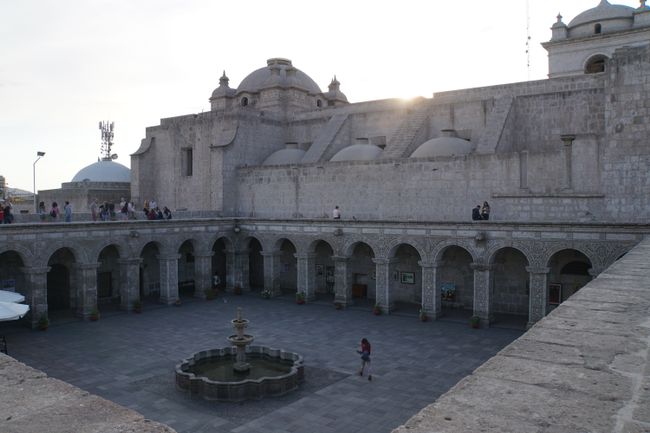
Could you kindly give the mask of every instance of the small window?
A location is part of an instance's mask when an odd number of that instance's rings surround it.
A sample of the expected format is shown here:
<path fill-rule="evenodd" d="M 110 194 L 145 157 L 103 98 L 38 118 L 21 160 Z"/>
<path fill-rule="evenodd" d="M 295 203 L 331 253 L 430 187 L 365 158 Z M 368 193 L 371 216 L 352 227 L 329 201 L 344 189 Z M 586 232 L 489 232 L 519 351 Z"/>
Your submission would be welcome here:
<path fill-rule="evenodd" d="M 599 24 L 595 24 L 594 29 L 594 34 L 601 34 L 602 32 L 602 28 L 601 24 L 597 23 Z"/>
<path fill-rule="evenodd" d="M 322 102 L 319 98 L 316 102 L 317 107 L 320 107 L 318 108 L 322 107 Z"/>
<path fill-rule="evenodd" d="M 607 59 L 604 55 L 593 56 L 586 64 L 585 69 L 585 74 L 592 74 L 605 72 L 606 67 L 605 63 Z"/>
<path fill-rule="evenodd" d="M 182 161 L 181 160 L 182 166 L 182 176 L 192 176 L 193 172 L 193 148 L 183 148 L 181 157 Z"/>
<path fill-rule="evenodd" d="M 241 100 L 241 106 L 243 107 L 247 106 L 249 102 L 247 97 L 243 97 Z"/>

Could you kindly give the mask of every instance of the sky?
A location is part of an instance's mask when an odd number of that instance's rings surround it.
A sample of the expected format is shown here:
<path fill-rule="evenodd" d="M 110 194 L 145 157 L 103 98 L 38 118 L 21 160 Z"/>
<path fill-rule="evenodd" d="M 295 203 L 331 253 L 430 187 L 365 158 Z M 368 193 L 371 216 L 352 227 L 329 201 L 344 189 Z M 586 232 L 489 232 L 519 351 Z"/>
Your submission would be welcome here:
<path fill-rule="evenodd" d="M 210 110 L 209 99 L 224 69 L 234 89 L 250 72 L 265 66 L 267 58 L 280 57 L 292 59 L 293 65 L 310 76 L 325 92 L 334 74 L 341 83 L 341 89 L 351 103 L 388 98 L 431 97 L 434 92 L 547 78 L 547 54 L 540 44 L 551 38 L 550 28 L 560 11 L 566 24 L 581 11 L 597 6 L 600 0 L 499 0 L 470 2 L 455 0 L 327 0 L 238 0 L 234 1 L 206 0 L 5 0 L 0 3 L 0 171 L 10 187 L 33 191 L 33 166 L 38 150 L 47 154 L 36 163 L 36 190 L 57 188 L 100 156 L 101 136 L 97 123 L 102 120 L 115 121 L 115 138 L 112 153 L 118 154 L 117 162 L 130 167 L 130 155 L 137 150 L 148 126 L 158 125 L 161 119 Z M 637 7 L 639 1 L 623 0 L 614 3 Z M 526 35 L 530 34 L 530 67 L 526 50 Z"/>

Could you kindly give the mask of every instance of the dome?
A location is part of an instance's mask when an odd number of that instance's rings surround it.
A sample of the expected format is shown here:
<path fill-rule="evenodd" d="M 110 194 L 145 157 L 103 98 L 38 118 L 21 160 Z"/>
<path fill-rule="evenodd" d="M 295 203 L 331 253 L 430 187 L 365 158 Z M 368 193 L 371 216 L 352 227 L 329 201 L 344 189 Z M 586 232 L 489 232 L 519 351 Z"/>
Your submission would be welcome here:
<path fill-rule="evenodd" d="M 237 89 L 237 93 L 244 92 L 254 93 L 258 92 L 262 89 L 279 86 L 285 88 L 292 87 L 301 89 L 313 94 L 318 94 L 322 93 L 318 85 L 307 75 L 298 69 L 292 66 L 292 60 L 277 58 L 267 60 L 267 67 L 261 68 L 251 73 L 242 81 Z"/>
<path fill-rule="evenodd" d="M 344 148 L 335 154 L 330 160 L 331 162 L 340 161 L 366 161 L 378 159 L 379 155 L 382 153 L 382 149 L 377 146 L 369 144 L 354 144 L 354 145 Z"/>
<path fill-rule="evenodd" d="M 632 20 L 635 9 L 631 7 L 622 5 L 612 5 L 606 0 L 601 0 L 600 4 L 596 7 L 583 12 L 575 17 L 569 24 L 568 27 L 570 28 L 598 21 L 617 19 L 628 19 Z"/>
<path fill-rule="evenodd" d="M 418 147 L 411 155 L 412 158 L 440 157 L 447 156 L 461 156 L 470 154 L 473 151 L 474 147 L 471 142 L 457 137 L 439 137 L 427 141 Z"/>
<path fill-rule="evenodd" d="M 80 170 L 73 178 L 71 182 L 81 182 L 85 181 L 96 182 L 123 182 L 130 183 L 131 180 L 130 169 L 120 164 L 108 159 L 103 159 Z"/>
<path fill-rule="evenodd" d="M 295 148 L 286 148 L 277 151 L 268 156 L 262 164 L 262 165 L 266 166 L 271 165 L 277 165 L 296 164 L 300 163 L 306 152 L 303 150 Z"/>

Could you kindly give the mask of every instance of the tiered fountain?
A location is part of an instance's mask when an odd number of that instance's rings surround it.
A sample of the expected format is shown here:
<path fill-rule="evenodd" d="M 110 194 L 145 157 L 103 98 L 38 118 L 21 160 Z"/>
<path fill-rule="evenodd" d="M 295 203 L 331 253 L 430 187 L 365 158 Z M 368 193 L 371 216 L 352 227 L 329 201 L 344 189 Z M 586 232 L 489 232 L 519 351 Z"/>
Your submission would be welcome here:
<path fill-rule="evenodd" d="M 263 346 L 250 346 L 255 337 L 244 333 L 249 321 L 243 317 L 238 307 L 236 319 L 230 320 L 237 334 L 226 337 L 232 346 L 199 352 L 175 367 L 176 384 L 179 389 L 189 391 L 191 395 L 198 395 L 207 400 L 230 401 L 240 401 L 248 399 L 258 399 L 268 396 L 276 396 L 285 394 L 296 389 L 304 379 L 303 358 L 297 354 Z"/>

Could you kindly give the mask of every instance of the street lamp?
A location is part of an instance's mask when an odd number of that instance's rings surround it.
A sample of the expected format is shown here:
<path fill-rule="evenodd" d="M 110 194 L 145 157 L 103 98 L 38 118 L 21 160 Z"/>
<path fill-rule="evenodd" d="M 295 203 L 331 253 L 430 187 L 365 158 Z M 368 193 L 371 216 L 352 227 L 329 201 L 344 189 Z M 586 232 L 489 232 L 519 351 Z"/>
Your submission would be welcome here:
<path fill-rule="evenodd" d="M 38 213 L 37 197 L 36 190 L 35 171 L 35 167 L 36 163 L 40 160 L 41 157 L 45 156 L 45 152 L 39 151 L 37 151 L 37 154 L 38 158 L 34 161 L 33 166 L 33 185 L 34 201 L 34 205 L 35 213 Z"/>

